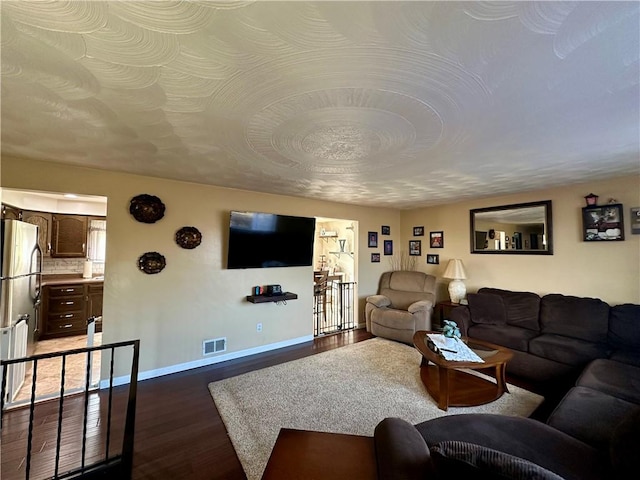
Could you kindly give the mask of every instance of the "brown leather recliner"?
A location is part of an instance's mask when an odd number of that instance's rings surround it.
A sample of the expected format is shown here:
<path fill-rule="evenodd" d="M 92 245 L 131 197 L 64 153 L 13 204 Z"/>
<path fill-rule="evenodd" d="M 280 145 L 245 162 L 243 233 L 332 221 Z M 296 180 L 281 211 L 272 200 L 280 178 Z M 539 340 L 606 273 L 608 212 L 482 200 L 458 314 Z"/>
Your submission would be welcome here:
<path fill-rule="evenodd" d="M 431 330 L 431 318 L 435 301 L 435 283 L 436 277 L 422 272 L 408 271 L 394 271 L 385 273 L 381 276 L 378 294 L 366 298 L 365 315 L 367 331 L 377 336 L 388 338 L 412 345 L 413 334 L 419 330 Z"/>

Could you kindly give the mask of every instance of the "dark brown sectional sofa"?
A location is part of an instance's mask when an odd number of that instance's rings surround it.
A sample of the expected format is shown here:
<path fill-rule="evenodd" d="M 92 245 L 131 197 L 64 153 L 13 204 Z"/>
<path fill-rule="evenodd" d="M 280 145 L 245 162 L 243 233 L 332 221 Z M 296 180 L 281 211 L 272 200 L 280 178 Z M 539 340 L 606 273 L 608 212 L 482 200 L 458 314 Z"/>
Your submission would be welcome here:
<path fill-rule="evenodd" d="M 484 288 L 468 296 L 469 305 L 453 309 L 451 316 L 465 336 L 482 339 L 508 347 L 514 351 L 514 357 L 507 367 L 509 373 L 539 385 L 573 379 L 574 383 L 545 423 L 527 418 L 477 414 L 445 416 L 413 426 L 397 418 L 384 419 L 374 433 L 379 479 L 447 478 L 502 479 L 510 478 L 587 480 L 592 479 L 628 479 L 637 477 L 637 459 L 640 455 L 640 305 L 629 304 L 612 306 L 598 299 L 551 294 L 540 297 L 533 293 Z"/>

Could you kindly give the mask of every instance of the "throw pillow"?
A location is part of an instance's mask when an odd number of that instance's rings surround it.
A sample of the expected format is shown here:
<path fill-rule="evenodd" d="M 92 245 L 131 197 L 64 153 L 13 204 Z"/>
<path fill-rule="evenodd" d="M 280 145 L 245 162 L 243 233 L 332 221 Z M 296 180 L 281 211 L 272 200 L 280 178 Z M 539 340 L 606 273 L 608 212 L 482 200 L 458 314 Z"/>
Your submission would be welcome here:
<path fill-rule="evenodd" d="M 564 480 L 562 477 L 538 465 L 521 458 L 475 444 L 458 441 L 444 441 L 430 448 L 432 459 L 439 475 L 443 478 L 472 478 L 476 480 Z"/>
<path fill-rule="evenodd" d="M 476 323 L 500 325 L 506 324 L 506 311 L 503 299 L 499 295 L 486 293 L 477 293 L 475 294 L 468 294 L 467 297 L 472 322 Z"/>

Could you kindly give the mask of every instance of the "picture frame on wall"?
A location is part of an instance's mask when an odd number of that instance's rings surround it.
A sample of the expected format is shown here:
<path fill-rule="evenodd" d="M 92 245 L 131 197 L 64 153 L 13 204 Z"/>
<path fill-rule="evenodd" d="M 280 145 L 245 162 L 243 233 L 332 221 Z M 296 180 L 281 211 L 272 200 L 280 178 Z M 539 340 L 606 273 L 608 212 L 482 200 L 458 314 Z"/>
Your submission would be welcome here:
<path fill-rule="evenodd" d="M 640 207 L 634 207 L 630 209 L 631 219 L 631 233 L 634 234 L 640 234 Z"/>
<path fill-rule="evenodd" d="M 433 231 L 431 232 L 430 233 L 430 248 L 443 248 L 444 246 L 444 232 L 442 231 Z"/>
<path fill-rule="evenodd" d="M 424 236 L 424 226 L 414 226 L 413 229 L 413 236 Z"/>
<path fill-rule="evenodd" d="M 386 226 L 384 225 L 382 226 L 381 227 L 381 234 L 384 235 L 390 235 L 390 226 Z"/>
<path fill-rule="evenodd" d="M 588 206 L 582 208 L 583 231 L 583 240 L 587 242 L 618 241 L 624 241 L 623 207 L 620 203 L 596 206 Z"/>
<path fill-rule="evenodd" d="M 439 264 L 439 255 L 437 254 L 427 254 L 426 259 L 427 264 L 432 264 L 436 265 Z"/>
<path fill-rule="evenodd" d="M 391 240 L 384 240 L 383 244 L 384 248 L 384 255 L 393 255 L 393 241 Z"/>
<path fill-rule="evenodd" d="M 409 243 L 409 255 L 412 256 L 420 256 L 421 254 L 421 241 L 419 240 L 410 240 Z"/>
<path fill-rule="evenodd" d="M 378 246 L 378 233 L 376 232 L 370 232 L 372 231 L 368 232 L 368 247 L 371 248 L 377 248 Z"/>
<path fill-rule="evenodd" d="M 374 263 L 380 263 L 380 253 L 371 253 L 371 262 Z"/>

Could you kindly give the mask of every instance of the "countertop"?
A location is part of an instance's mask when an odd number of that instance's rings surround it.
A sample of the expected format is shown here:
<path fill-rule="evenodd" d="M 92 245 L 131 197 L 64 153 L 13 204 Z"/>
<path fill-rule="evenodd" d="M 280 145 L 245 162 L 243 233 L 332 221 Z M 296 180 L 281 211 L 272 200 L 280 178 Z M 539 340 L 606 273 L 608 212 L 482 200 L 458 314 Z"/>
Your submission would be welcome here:
<path fill-rule="evenodd" d="M 91 278 L 83 278 L 81 274 L 43 274 L 41 282 L 42 286 L 47 285 L 79 284 L 88 283 L 96 283 L 104 281 L 104 276 L 95 276 Z"/>

